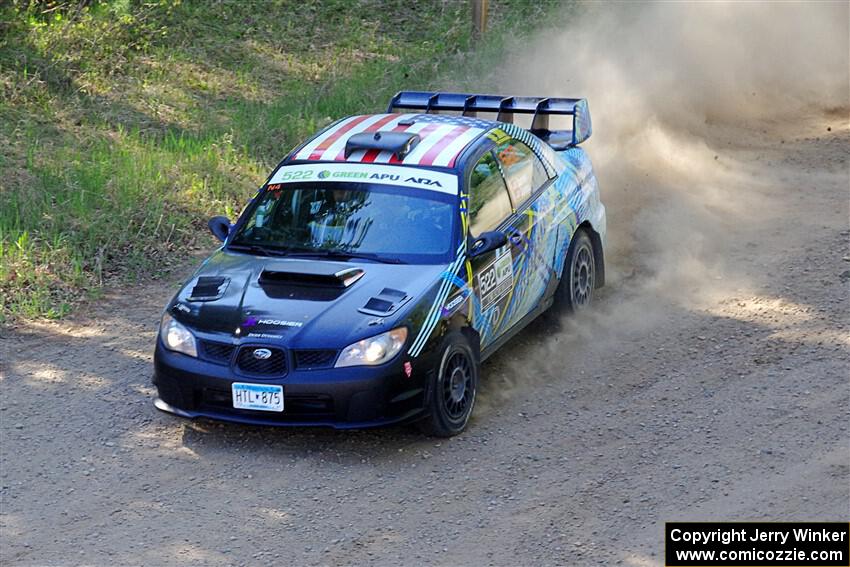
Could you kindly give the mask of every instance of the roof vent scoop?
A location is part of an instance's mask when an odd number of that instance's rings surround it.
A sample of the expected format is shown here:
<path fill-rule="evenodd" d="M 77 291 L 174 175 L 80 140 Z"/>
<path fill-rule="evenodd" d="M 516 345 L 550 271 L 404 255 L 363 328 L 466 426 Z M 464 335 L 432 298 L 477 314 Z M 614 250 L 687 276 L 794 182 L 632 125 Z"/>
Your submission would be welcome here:
<path fill-rule="evenodd" d="M 226 290 L 230 280 L 225 277 L 216 277 L 200 276 L 197 280 L 187 300 L 190 301 L 213 301 L 222 297 Z"/>
<path fill-rule="evenodd" d="M 352 135 L 346 142 L 344 153 L 346 159 L 354 152 L 360 150 L 369 150 L 388 151 L 394 154 L 398 160 L 403 160 L 421 140 L 418 134 L 402 132 L 391 132 L 387 131 L 383 132 L 378 131 L 373 133 L 369 132 L 365 133 L 360 133 Z"/>
<path fill-rule="evenodd" d="M 388 288 L 384 288 L 378 295 L 369 299 L 364 307 L 360 308 L 358 311 L 365 314 L 384 317 L 393 313 L 411 298 L 403 291 Z"/>

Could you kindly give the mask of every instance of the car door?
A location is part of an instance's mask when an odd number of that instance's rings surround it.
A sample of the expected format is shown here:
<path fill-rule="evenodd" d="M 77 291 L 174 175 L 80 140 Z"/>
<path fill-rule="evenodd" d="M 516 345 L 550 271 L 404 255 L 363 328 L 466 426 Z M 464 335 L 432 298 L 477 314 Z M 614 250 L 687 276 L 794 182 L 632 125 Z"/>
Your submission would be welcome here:
<path fill-rule="evenodd" d="M 509 240 L 506 245 L 474 257 L 470 259 L 473 293 L 473 327 L 478 331 L 482 350 L 490 345 L 509 328 L 507 315 L 516 282 L 514 275 L 515 266 L 525 263 L 523 247 Z M 472 242 L 483 233 L 497 230 L 510 234 L 516 230 L 515 224 L 517 220 L 499 163 L 491 145 L 474 163 L 467 176 L 466 183 L 468 198 L 468 241 Z"/>
<path fill-rule="evenodd" d="M 554 273 L 554 249 L 557 242 L 557 231 L 553 225 L 553 215 L 554 195 L 548 190 L 551 186 L 550 176 L 540 159 L 527 144 L 515 138 L 510 138 L 499 142 L 494 150 L 509 193 L 514 213 L 508 232 L 516 261 L 513 268 L 514 289 L 503 317 L 503 327 L 510 328 L 541 306 L 546 291 Z"/>

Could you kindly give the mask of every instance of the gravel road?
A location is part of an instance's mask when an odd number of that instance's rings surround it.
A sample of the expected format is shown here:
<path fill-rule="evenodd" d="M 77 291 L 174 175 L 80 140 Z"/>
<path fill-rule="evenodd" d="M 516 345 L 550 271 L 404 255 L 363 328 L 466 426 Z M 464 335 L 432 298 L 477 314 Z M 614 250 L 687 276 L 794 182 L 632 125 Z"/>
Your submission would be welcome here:
<path fill-rule="evenodd" d="M 850 510 L 850 392 L 848 338 L 850 131 L 840 114 L 814 116 L 791 132 L 776 123 L 706 126 L 692 162 L 679 168 L 713 172 L 721 199 L 678 200 L 680 223 L 658 228 L 652 241 L 640 241 L 646 213 L 609 192 L 609 225 L 612 233 L 611 280 L 593 312 L 583 317 L 534 325 L 484 365 L 481 399 L 468 432 L 450 440 L 426 439 L 410 427 L 353 432 L 262 428 L 187 421 L 157 412 L 152 405 L 152 349 L 160 310 L 178 284 L 176 280 L 109 292 L 106 299 L 65 322 L 26 322 L 1 331 L 0 425 L 2 439 L 0 564 L 7 565 L 229 564 L 242 565 L 661 565 L 665 520 L 847 520 Z M 687 216 L 716 220 L 712 232 Z M 646 202 L 650 210 L 667 211 L 665 202 Z M 689 237 L 696 231 L 705 236 L 697 246 Z M 605 199 L 605 172 L 599 171 Z M 729 197 L 736 208 L 722 208 Z"/>

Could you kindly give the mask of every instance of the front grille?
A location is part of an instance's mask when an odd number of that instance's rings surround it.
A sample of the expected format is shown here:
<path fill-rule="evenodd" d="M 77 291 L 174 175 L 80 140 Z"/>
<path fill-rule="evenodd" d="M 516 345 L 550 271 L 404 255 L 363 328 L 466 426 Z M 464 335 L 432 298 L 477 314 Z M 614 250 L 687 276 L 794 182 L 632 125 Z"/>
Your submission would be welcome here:
<path fill-rule="evenodd" d="M 294 354 L 296 368 L 301 370 L 325 368 L 331 367 L 336 357 L 337 351 L 333 350 L 296 350 Z"/>
<path fill-rule="evenodd" d="M 241 348 L 237 357 L 236 366 L 242 372 L 247 374 L 271 376 L 279 376 L 285 374 L 287 370 L 287 365 L 285 352 L 280 349 L 255 346 Z M 258 350 L 268 350 L 272 354 L 266 359 L 257 358 L 254 353 Z"/>
<path fill-rule="evenodd" d="M 211 361 L 225 364 L 229 362 L 232 354 L 236 347 L 234 345 L 203 340 L 201 343 L 203 357 Z"/>

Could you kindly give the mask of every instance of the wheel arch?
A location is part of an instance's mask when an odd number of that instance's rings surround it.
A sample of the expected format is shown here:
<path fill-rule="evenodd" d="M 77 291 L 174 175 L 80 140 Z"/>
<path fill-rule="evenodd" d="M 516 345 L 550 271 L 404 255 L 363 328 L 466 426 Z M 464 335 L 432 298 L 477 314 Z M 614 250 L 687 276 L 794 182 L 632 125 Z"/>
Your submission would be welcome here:
<path fill-rule="evenodd" d="M 481 362 L 480 336 L 478 332 L 467 318 L 464 312 L 460 312 L 451 317 L 447 322 L 447 332 L 456 332 L 462 335 L 468 342 L 477 363 Z"/>
<path fill-rule="evenodd" d="M 584 220 L 577 228 L 577 230 L 582 229 L 587 233 L 590 238 L 593 247 L 594 263 L 596 270 L 596 281 L 594 287 L 599 288 L 605 285 L 605 272 L 604 251 L 601 236 L 593 227 L 589 220 Z"/>

